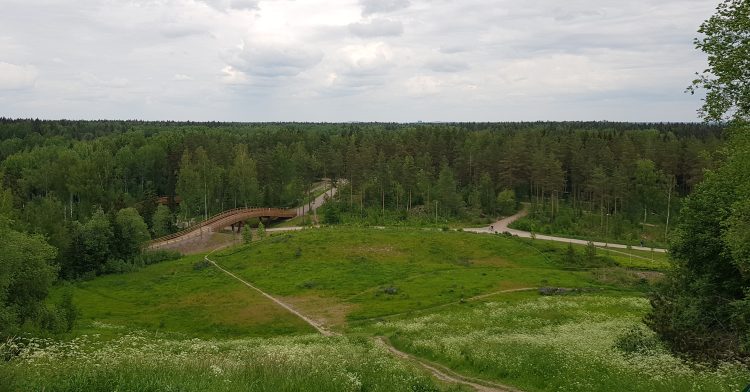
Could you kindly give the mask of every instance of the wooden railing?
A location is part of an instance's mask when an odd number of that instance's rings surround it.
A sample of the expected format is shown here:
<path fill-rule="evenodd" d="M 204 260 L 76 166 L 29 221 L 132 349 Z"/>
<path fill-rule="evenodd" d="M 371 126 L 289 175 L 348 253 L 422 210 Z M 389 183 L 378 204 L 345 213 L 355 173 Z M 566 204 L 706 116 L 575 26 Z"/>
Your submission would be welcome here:
<path fill-rule="evenodd" d="M 250 217 L 264 217 L 287 218 L 294 218 L 297 214 L 296 209 L 264 208 L 235 208 L 215 215 L 203 221 L 190 226 L 178 232 L 151 240 L 147 246 L 151 246 L 164 243 L 187 235 L 205 227 L 216 228 L 217 224 L 223 227 L 241 221 Z M 226 219 L 234 217 L 236 219 Z"/>

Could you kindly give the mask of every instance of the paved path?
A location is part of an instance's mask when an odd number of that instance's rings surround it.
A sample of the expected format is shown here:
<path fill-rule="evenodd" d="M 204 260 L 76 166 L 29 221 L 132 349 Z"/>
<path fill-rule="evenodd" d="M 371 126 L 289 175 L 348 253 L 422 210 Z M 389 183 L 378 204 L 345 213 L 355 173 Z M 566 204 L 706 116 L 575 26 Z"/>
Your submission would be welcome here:
<path fill-rule="evenodd" d="M 330 187 L 322 194 L 316 197 L 312 202 L 304 204 L 296 209 L 297 213 L 297 216 L 301 216 L 306 215 L 311 213 L 316 214 L 317 209 L 325 203 L 328 198 L 333 198 L 337 192 L 337 187 Z M 323 187 L 329 187 L 324 183 Z M 319 186 L 316 190 L 320 190 Z M 338 182 L 342 184 L 341 180 Z"/>
<path fill-rule="evenodd" d="M 507 232 L 518 237 L 528 238 L 532 238 L 532 233 L 525 231 L 514 229 L 507 227 L 513 222 L 528 214 L 526 208 L 509 217 L 499 220 L 492 225 L 492 230 L 490 227 L 474 228 L 467 228 L 462 230 L 468 232 L 490 234 Z M 569 243 L 587 245 L 589 241 L 584 240 L 538 234 L 534 234 L 535 239 Z M 597 247 L 609 248 L 628 249 L 627 245 L 622 244 L 598 242 L 592 242 Z M 666 253 L 667 249 L 654 248 L 635 246 L 631 246 L 631 249 L 645 251 L 652 251 L 660 253 Z"/>

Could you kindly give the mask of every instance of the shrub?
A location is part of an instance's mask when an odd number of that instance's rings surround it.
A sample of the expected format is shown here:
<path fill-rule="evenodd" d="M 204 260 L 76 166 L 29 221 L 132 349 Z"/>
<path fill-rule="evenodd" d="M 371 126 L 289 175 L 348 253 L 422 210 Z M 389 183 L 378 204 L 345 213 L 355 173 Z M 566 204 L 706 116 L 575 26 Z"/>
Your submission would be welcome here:
<path fill-rule="evenodd" d="M 574 248 L 571 243 L 569 243 L 564 256 L 564 260 L 566 263 L 573 264 L 577 262 L 578 260 L 578 256 Z"/>
<path fill-rule="evenodd" d="M 151 251 L 146 251 L 137 256 L 136 256 L 135 260 L 140 262 L 141 265 L 149 265 L 165 261 L 169 261 L 178 259 L 183 256 L 177 251 L 171 250 L 153 250 Z"/>
<path fill-rule="evenodd" d="M 251 231 L 249 226 L 248 225 L 244 225 L 242 229 L 242 239 L 244 244 L 250 244 L 252 241 L 252 231 Z"/>
<path fill-rule="evenodd" d="M 204 259 L 201 259 L 201 260 L 195 263 L 194 262 L 193 268 L 194 270 L 199 271 L 210 267 L 211 265 L 211 263 Z"/>
<path fill-rule="evenodd" d="M 626 354 L 646 354 L 651 352 L 655 352 L 661 348 L 661 343 L 654 332 L 650 330 L 644 325 L 638 324 L 617 338 L 614 347 Z"/>
<path fill-rule="evenodd" d="M 110 259 L 105 262 L 102 273 L 107 274 L 118 274 L 130 272 L 137 270 L 138 268 L 135 264 L 119 259 Z"/>
<path fill-rule="evenodd" d="M 595 246 L 592 241 L 589 241 L 586 246 L 584 255 L 587 262 L 591 263 L 595 261 L 597 251 Z"/>
<path fill-rule="evenodd" d="M 389 295 L 394 295 L 398 293 L 398 288 L 393 286 L 389 286 L 382 289 L 382 292 Z"/>
<path fill-rule="evenodd" d="M 300 285 L 303 288 L 307 289 L 311 289 L 317 286 L 317 282 L 313 281 L 306 281 Z"/>
<path fill-rule="evenodd" d="M 569 289 L 564 288 L 554 287 L 543 287 L 539 289 L 539 291 L 540 295 L 544 296 L 565 295 L 570 293 L 574 291 Z"/>

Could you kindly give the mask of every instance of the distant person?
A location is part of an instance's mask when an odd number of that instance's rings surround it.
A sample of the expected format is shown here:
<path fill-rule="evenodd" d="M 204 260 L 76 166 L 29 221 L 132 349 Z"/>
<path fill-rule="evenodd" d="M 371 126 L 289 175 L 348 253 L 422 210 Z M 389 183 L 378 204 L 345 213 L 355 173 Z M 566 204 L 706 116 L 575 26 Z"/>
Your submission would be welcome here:
<path fill-rule="evenodd" d="M 494 225 L 492 225 L 491 224 L 490 229 L 493 233 L 495 230 L 494 229 Z"/>
<path fill-rule="evenodd" d="M 644 247 L 644 242 L 641 238 L 640 242 L 640 246 L 643 247 Z"/>

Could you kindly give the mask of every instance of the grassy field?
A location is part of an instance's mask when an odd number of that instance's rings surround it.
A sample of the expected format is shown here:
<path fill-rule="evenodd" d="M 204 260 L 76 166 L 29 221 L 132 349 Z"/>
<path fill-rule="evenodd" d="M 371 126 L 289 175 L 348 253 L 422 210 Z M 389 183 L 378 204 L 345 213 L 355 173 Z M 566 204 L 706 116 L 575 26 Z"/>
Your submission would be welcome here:
<path fill-rule="evenodd" d="M 213 253 L 212 260 L 344 335 L 331 338 L 308 334 L 314 331 L 302 321 L 216 269 L 201 265 L 202 254 L 149 266 L 133 273 L 106 276 L 74 284 L 74 302 L 82 312 L 76 329 L 68 341 L 37 341 L 25 348 L 20 358 L 0 365 L 0 383 L 14 390 L 164 390 L 168 385 L 175 390 L 257 390 L 261 391 L 310 390 L 393 390 L 416 391 L 444 390 L 411 363 L 396 359 L 369 339 L 375 335 L 386 335 L 399 349 L 474 377 L 514 385 L 526 391 L 596 391 L 603 390 L 666 391 L 680 390 L 731 391 L 750 381 L 750 371 L 736 364 L 724 364 L 712 369 L 688 363 L 670 355 L 639 322 L 649 309 L 644 293 L 668 266 L 667 255 L 633 251 L 632 256 L 599 249 L 594 260 L 584 260 L 584 246 L 574 246 L 577 259 L 570 261 L 567 244 L 510 237 L 428 229 L 338 227 L 277 234 L 258 242 Z M 539 287 L 561 287 L 579 290 L 557 296 L 539 296 Z"/>
<path fill-rule="evenodd" d="M 263 242 L 214 254 L 214 260 L 245 279 L 290 302 L 331 325 L 342 326 L 347 322 L 413 311 L 458 301 L 494 291 L 545 286 L 576 287 L 612 287 L 606 282 L 600 281 L 592 269 L 565 269 L 553 260 L 562 254 L 563 247 L 540 253 L 520 239 L 466 233 L 408 229 L 350 229 L 319 229 L 275 236 Z"/>
<path fill-rule="evenodd" d="M 670 268 L 669 256 L 665 253 L 646 251 L 631 249 L 603 248 L 596 248 L 597 255 L 606 257 L 611 259 L 618 265 L 624 267 L 645 270 L 660 271 L 664 271 Z M 569 245 L 562 242 L 538 240 L 519 239 L 540 252 L 544 253 L 559 254 L 566 251 Z M 583 255 L 586 247 L 585 245 L 571 244 L 578 255 Z"/>
<path fill-rule="evenodd" d="M 202 260 L 204 256 L 196 255 L 173 261 L 152 265 L 133 273 L 106 276 L 74 285 L 74 303 L 80 310 L 78 333 L 115 333 L 125 328 L 167 333 L 181 333 L 191 336 L 220 338 L 254 336 L 270 336 L 305 333 L 313 331 L 309 326 L 294 316 L 272 304 L 268 300 L 214 268 L 196 269 L 195 264 Z"/>
<path fill-rule="evenodd" d="M 693 365 L 673 356 L 660 346 L 651 332 L 642 327 L 641 319 L 649 304 L 643 297 L 617 292 L 558 296 L 540 296 L 535 293 L 508 293 L 486 302 L 450 306 L 427 315 L 377 323 L 361 329 L 369 333 L 385 335 L 400 349 L 437 362 L 460 372 L 489 380 L 504 382 L 529 391 L 740 391 L 750 378 L 747 368 L 739 364 L 724 364 L 716 368 L 707 368 Z"/>
<path fill-rule="evenodd" d="M 535 219 L 530 214 L 512 223 L 511 228 L 544 234 L 561 236 L 568 238 L 625 244 L 629 243 L 634 246 L 639 244 L 642 238 L 645 246 L 663 248 L 667 248 L 667 242 L 665 238 L 665 226 L 663 217 L 651 216 L 651 222 L 644 225 L 639 222 L 635 224 L 623 221 L 619 234 L 615 235 L 614 223 L 602 226 L 601 216 L 597 213 L 583 212 L 581 216 L 575 219 L 572 218 L 573 212 L 567 207 L 563 207 L 565 218 L 561 218 L 559 222 L 550 222 L 547 218 L 539 217 Z"/>

